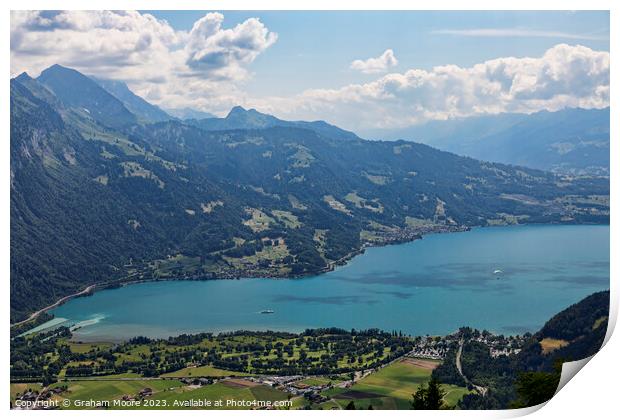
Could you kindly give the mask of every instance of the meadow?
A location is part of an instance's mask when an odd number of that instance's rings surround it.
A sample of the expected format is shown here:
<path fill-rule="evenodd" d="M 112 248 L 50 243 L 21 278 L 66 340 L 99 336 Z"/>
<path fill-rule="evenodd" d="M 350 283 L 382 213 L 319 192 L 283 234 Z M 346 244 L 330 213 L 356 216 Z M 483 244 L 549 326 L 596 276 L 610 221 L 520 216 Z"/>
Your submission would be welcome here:
<path fill-rule="evenodd" d="M 358 409 L 367 409 L 370 405 L 374 409 L 411 409 L 410 403 L 412 396 L 418 389 L 421 384 L 426 384 L 430 379 L 432 371 L 439 362 L 425 363 L 415 363 L 419 361 L 427 362 L 426 360 L 405 358 L 394 363 L 362 379 L 349 388 L 333 388 L 323 393 L 331 398 L 330 402 L 334 402 L 341 408 L 345 408 L 352 400 Z M 443 384 L 442 388 L 446 394 L 444 399 L 448 406 L 454 406 L 462 396 L 470 392 L 466 388 Z"/>

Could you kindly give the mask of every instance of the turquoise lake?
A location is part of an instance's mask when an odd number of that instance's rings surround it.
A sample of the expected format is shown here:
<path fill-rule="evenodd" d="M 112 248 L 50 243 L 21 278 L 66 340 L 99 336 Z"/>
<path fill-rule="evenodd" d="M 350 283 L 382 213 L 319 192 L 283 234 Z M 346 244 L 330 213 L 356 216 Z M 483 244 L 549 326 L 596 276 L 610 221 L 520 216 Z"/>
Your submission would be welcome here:
<path fill-rule="evenodd" d="M 75 332 L 75 339 L 86 341 L 110 340 L 117 341 L 139 335 L 161 337 L 206 331 L 217 332 L 243 329 L 258 330 L 302 331 L 306 328 L 333 326 L 349 329 L 379 328 L 417 335 L 450 333 L 465 325 L 498 333 L 515 334 L 536 330 L 553 315 L 591 293 L 609 288 L 609 226 L 543 225 L 481 228 L 468 232 L 432 235 L 410 243 L 372 248 L 332 272 L 299 279 L 256 279 L 193 281 L 172 281 L 143 283 L 98 292 L 91 296 L 75 299 L 53 310 L 58 322 L 63 317 L 69 325 L 82 325 Z M 264 309 L 272 309 L 274 314 L 260 314 Z"/>

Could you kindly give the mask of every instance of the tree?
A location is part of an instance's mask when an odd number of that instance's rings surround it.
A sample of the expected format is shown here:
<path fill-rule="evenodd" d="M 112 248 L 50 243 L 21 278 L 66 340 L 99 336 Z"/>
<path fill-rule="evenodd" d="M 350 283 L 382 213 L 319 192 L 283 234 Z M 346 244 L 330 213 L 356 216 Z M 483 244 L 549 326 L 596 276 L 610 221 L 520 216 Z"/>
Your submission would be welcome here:
<path fill-rule="evenodd" d="M 521 408 L 533 406 L 546 402 L 554 396 L 558 386 L 561 377 L 562 365 L 564 361 L 561 357 L 554 361 L 554 368 L 553 372 L 524 372 L 520 373 L 515 384 L 515 388 L 518 396 L 518 399 L 510 404 L 510 408 Z"/>
<path fill-rule="evenodd" d="M 413 399 L 411 403 L 413 409 L 418 410 L 436 410 L 445 408 L 444 400 L 443 399 L 446 394 L 443 390 L 439 382 L 435 378 L 431 378 L 428 384 L 428 387 L 423 384 L 420 387 L 413 395 Z"/>
<path fill-rule="evenodd" d="M 347 410 L 355 410 L 356 408 L 354 402 L 355 401 L 350 401 L 345 408 Z"/>
<path fill-rule="evenodd" d="M 544 403 L 553 397 L 557 389 L 560 377 L 558 372 L 549 373 L 547 372 L 526 372 L 519 375 L 516 385 L 518 400 L 511 404 L 511 408 L 520 408 L 533 406 Z"/>

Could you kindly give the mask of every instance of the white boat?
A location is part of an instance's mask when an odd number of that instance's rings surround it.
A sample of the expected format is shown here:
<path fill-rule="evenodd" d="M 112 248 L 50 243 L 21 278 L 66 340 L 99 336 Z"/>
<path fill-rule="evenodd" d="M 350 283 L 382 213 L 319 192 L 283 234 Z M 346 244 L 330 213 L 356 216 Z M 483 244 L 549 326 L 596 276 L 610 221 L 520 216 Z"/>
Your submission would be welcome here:
<path fill-rule="evenodd" d="M 260 311 L 261 314 L 273 314 L 275 311 L 271 309 L 265 309 Z"/>

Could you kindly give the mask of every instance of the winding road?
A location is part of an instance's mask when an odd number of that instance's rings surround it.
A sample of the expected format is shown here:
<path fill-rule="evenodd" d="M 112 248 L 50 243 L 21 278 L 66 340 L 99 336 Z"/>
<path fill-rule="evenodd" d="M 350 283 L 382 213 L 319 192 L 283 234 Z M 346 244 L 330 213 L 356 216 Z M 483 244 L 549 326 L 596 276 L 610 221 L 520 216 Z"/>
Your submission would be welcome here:
<path fill-rule="evenodd" d="M 456 355 L 456 366 L 459 373 L 465 381 L 466 383 L 470 385 L 480 393 L 484 397 L 489 389 L 482 386 L 477 385 L 472 382 L 463 374 L 461 362 L 461 358 L 464 341 L 462 338 L 459 342 L 459 348 Z"/>

